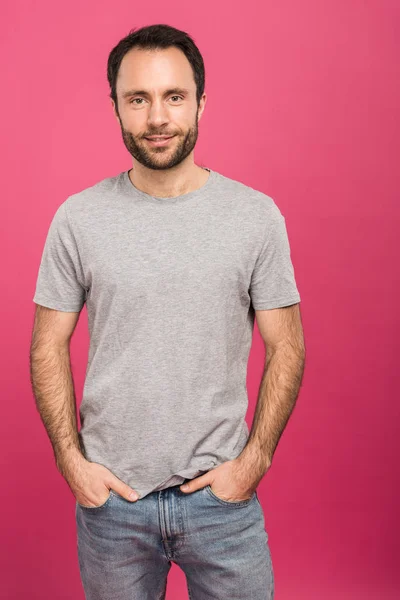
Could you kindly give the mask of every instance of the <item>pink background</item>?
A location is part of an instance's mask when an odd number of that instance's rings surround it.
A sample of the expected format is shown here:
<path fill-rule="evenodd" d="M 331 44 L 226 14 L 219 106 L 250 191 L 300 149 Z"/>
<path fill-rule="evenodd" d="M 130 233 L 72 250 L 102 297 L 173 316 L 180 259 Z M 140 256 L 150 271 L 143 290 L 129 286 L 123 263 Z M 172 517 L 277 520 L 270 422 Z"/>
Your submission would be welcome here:
<path fill-rule="evenodd" d="M 1 436 L 2 442 L 1 597 L 16 600 L 84 599 L 77 564 L 74 497 L 55 467 L 51 446 L 35 407 L 29 379 L 29 348 L 34 309 L 33 298 L 39 262 L 50 219 L 67 196 L 132 166 L 108 99 L 106 61 L 111 48 L 134 27 L 163 22 L 189 31 L 205 57 L 208 102 L 201 124 L 195 161 L 271 195 L 286 218 L 301 303 L 307 350 L 307 366 L 297 406 L 277 448 L 272 468 L 259 485 L 274 566 L 277 600 L 399 598 L 399 337 L 398 278 L 399 204 L 399 3 L 394 0 L 288 0 L 235 3 L 228 1 L 134 3 L 130 2 L 22 2 L 2 3 L 1 70 L 2 255 Z M 77 397 L 80 402 L 88 348 L 87 315 L 84 307 L 71 347 Z M 249 363 L 248 384 L 250 408 L 246 419 L 251 426 L 264 356 L 257 328 Z M 183 572 L 173 564 L 168 581 L 167 600 L 188 598 Z"/>

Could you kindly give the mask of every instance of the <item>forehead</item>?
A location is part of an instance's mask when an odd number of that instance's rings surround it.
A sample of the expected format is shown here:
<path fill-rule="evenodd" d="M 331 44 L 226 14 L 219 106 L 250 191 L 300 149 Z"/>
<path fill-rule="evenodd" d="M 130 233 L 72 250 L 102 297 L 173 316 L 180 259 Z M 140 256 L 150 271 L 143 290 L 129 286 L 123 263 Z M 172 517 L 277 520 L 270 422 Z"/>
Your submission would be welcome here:
<path fill-rule="evenodd" d="M 117 80 L 117 92 L 122 93 L 126 90 L 133 88 L 144 89 L 155 93 L 160 92 L 164 89 L 172 87 L 180 87 L 196 90 L 196 85 L 194 79 L 192 68 L 184 53 L 179 49 L 175 47 L 171 47 L 166 49 L 146 50 L 135 48 L 129 51 L 124 57 L 121 62 Z"/>

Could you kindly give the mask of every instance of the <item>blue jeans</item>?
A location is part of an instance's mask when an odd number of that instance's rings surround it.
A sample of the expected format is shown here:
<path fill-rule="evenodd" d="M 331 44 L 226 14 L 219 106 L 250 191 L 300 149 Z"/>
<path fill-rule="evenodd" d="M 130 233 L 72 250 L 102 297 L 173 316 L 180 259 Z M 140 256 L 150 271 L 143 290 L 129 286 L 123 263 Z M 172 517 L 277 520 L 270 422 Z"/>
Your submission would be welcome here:
<path fill-rule="evenodd" d="M 135 502 L 130 502 L 112 490 L 106 502 L 98 507 L 84 507 L 76 502 L 76 517 L 79 567 L 86 600 L 165 600 L 167 577 L 172 561 L 184 571 L 190 600 L 272 600 L 274 596 L 274 577 L 263 511 L 256 491 L 250 500 L 231 502 L 217 497 L 209 485 L 186 495 L 177 485 L 153 492 Z"/>

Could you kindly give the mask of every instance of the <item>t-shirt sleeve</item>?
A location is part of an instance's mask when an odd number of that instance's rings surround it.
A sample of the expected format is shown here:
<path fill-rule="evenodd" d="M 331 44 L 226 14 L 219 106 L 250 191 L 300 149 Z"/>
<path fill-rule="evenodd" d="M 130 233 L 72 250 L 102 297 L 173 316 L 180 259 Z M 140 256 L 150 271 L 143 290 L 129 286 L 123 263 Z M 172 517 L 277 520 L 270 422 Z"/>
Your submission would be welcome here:
<path fill-rule="evenodd" d="M 80 312 L 86 299 L 86 289 L 83 283 L 83 276 L 79 253 L 75 238 L 71 229 L 64 201 L 57 209 L 50 224 L 43 250 L 36 283 L 36 288 L 33 301 L 38 304 L 57 310 L 69 312 Z"/>
<path fill-rule="evenodd" d="M 249 291 L 254 309 L 258 310 L 271 309 L 288 306 L 300 302 L 300 295 L 296 284 L 293 263 L 292 265 L 290 246 L 284 217 L 279 210 L 274 210 L 266 225 L 263 244 L 255 265 L 251 278 L 251 282 Z"/>

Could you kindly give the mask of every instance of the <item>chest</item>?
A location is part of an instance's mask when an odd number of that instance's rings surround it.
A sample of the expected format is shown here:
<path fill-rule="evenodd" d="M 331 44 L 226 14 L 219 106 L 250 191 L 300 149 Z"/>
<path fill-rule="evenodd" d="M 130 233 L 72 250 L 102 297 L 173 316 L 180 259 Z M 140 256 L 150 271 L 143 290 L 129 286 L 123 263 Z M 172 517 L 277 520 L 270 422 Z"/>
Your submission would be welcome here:
<path fill-rule="evenodd" d="M 232 215 L 211 218 L 208 214 L 199 214 L 189 218 L 184 215 L 180 218 L 150 214 L 145 218 L 128 219 L 119 217 L 97 228 L 97 236 L 86 236 L 84 269 L 89 293 L 98 297 L 105 295 L 126 298 L 131 302 L 153 301 L 157 298 L 173 301 L 183 300 L 195 302 L 205 300 L 237 299 L 243 306 L 249 303 L 248 292 L 253 264 L 251 241 L 243 234 L 237 219 Z"/>

